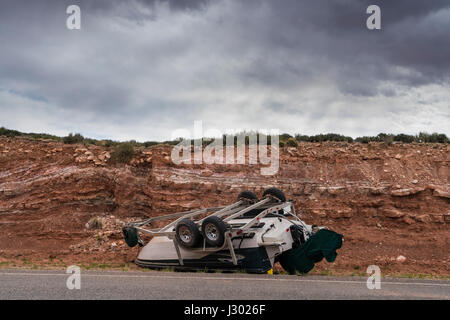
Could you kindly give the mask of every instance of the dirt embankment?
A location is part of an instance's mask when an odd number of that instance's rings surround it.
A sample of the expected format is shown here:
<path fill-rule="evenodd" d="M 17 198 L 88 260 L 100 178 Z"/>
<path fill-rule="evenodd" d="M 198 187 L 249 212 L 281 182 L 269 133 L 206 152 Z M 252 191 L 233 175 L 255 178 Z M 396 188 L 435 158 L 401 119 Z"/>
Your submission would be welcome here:
<path fill-rule="evenodd" d="M 120 228 L 124 221 L 195 208 L 227 204 L 234 200 L 239 191 L 249 189 L 260 195 L 268 186 L 277 186 L 285 192 L 288 198 L 296 200 L 296 210 L 306 222 L 325 225 L 344 235 L 345 241 L 334 264 L 322 262 L 315 268 L 321 272 L 362 273 L 371 264 L 379 265 L 384 273 L 450 275 L 450 234 L 449 146 L 444 144 L 388 144 L 303 143 L 297 148 L 285 148 L 281 150 L 279 172 L 273 176 L 261 176 L 258 165 L 174 165 L 170 159 L 170 147 L 155 147 L 143 150 L 138 150 L 130 165 L 109 165 L 110 149 L 95 146 L 67 145 L 55 142 L 0 137 L 0 264 L 7 265 L 23 262 L 37 264 L 58 260 L 68 264 L 79 263 L 102 262 L 120 265 L 132 261 L 138 251 L 127 248 L 121 237 Z M 98 216 L 103 223 L 103 229 L 86 228 L 87 221 Z M 407 258 L 402 262 L 395 260 L 400 255 Z"/>

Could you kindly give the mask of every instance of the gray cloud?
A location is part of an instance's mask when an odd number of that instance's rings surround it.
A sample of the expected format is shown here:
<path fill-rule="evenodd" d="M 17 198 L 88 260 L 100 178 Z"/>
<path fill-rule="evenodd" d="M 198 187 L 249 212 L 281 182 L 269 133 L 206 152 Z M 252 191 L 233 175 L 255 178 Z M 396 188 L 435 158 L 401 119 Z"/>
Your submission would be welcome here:
<path fill-rule="evenodd" d="M 190 128 L 196 118 L 211 127 L 261 129 L 278 127 L 283 132 L 300 132 L 309 134 L 333 131 L 352 135 L 375 134 L 381 131 L 415 133 L 420 130 L 448 132 L 450 75 L 450 4 L 446 1 L 377 1 L 382 11 L 382 31 L 370 31 L 365 27 L 366 9 L 373 1 L 343 0 L 339 1 L 257 0 L 109 1 L 3 1 L 0 7 L 0 115 L 0 124 L 25 131 L 43 131 L 60 134 L 76 131 L 95 137 L 145 140 L 170 138 L 171 132 L 180 127 Z M 79 4 L 82 11 L 82 30 L 70 31 L 65 28 L 65 8 L 70 4 Z"/>

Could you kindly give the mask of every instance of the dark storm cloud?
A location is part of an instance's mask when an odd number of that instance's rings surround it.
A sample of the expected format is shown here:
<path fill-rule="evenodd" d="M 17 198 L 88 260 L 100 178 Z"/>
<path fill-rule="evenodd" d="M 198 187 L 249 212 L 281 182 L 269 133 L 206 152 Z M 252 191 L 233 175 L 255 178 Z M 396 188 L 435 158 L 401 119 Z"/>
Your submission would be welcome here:
<path fill-rule="evenodd" d="M 272 0 L 157 0 L 111 1 L 50 0 L 46 1 L 2 1 L 0 5 L 0 111 L 2 124 L 24 130 L 31 124 L 33 130 L 64 132 L 75 130 L 92 135 L 118 138 L 163 139 L 180 126 L 189 127 L 196 118 L 220 127 L 264 128 L 279 127 L 283 130 L 310 133 L 333 130 L 348 134 L 365 134 L 396 130 L 414 132 L 418 130 L 448 131 L 450 57 L 450 1 L 390 1 L 342 0 L 338 1 Z M 70 31 L 65 28 L 66 6 L 78 3 L 82 12 L 82 30 Z M 372 32 L 366 28 L 366 8 L 372 4 L 380 5 L 382 12 L 382 30 Z"/>
<path fill-rule="evenodd" d="M 260 46 L 270 48 L 267 52 L 267 57 L 278 50 L 290 50 L 290 59 L 285 59 L 281 66 L 277 64 L 277 71 L 274 75 L 285 74 L 289 76 L 299 68 L 295 65 L 296 53 L 305 54 L 311 57 L 316 57 L 317 64 L 305 66 L 310 70 L 326 67 L 337 70 L 339 79 L 347 79 L 340 87 L 345 92 L 367 95 L 382 93 L 377 87 L 379 81 L 391 80 L 406 85 L 418 85 L 437 82 L 448 81 L 450 66 L 450 3 L 446 1 L 377 1 L 382 11 L 382 31 L 371 31 L 364 27 L 368 16 L 364 11 L 374 1 L 339 1 L 329 2 L 325 5 L 323 1 L 294 1 L 266 2 L 270 7 L 270 14 L 266 17 L 267 27 L 263 28 L 264 35 Z M 255 34 L 263 23 L 248 17 L 251 24 L 245 32 Z M 264 81 L 273 73 L 262 71 L 268 66 L 264 66 L 254 73 L 260 72 Z M 409 70 L 396 70 L 403 67 Z M 271 81 L 278 81 L 271 76 Z"/>

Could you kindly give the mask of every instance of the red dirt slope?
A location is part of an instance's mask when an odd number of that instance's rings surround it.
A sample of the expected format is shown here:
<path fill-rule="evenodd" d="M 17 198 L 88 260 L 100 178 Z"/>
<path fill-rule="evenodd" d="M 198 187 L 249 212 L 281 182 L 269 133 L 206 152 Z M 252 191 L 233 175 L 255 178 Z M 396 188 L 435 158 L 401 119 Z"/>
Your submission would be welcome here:
<path fill-rule="evenodd" d="M 345 241 L 334 264 L 323 262 L 317 265 L 317 270 L 347 273 L 363 273 L 369 264 L 379 265 L 384 273 L 416 273 L 442 275 L 450 275 L 450 260 L 449 145 L 441 144 L 393 144 L 301 143 L 298 148 L 285 148 L 281 149 L 280 170 L 275 176 L 261 176 L 258 165 L 174 165 L 170 160 L 170 147 L 159 146 L 137 151 L 130 165 L 113 165 L 108 162 L 110 150 L 100 146 L 66 145 L 55 142 L 0 137 L 0 264 L 28 262 L 38 264 L 59 259 L 70 264 L 77 263 L 102 262 L 122 264 L 133 260 L 137 251 L 126 247 L 121 237 L 120 228 L 124 221 L 195 208 L 227 204 L 234 200 L 239 191 L 249 189 L 260 195 L 266 187 L 275 186 L 283 189 L 289 199 L 296 199 L 296 210 L 306 222 L 325 225 L 344 235 Z M 87 229 L 86 224 L 92 217 L 101 217 L 104 227 L 99 230 Z M 400 254 L 407 258 L 403 263 L 395 260 Z"/>

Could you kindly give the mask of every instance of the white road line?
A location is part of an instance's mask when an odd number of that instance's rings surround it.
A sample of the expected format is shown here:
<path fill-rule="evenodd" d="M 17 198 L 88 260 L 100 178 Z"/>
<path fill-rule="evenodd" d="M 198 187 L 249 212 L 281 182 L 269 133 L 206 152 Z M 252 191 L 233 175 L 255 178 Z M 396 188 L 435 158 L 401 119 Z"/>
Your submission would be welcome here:
<path fill-rule="evenodd" d="M 362 284 L 366 284 L 366 281 L 355 281 L 333 280 L 307 279 L 284 279 L 276 278 L 272 279 L 268 278 L 244 278 L 214 277 L 193 277 L 177 276 L 155 275 L 125 275 L 103 274 L 92 274 L 82 273 L 82 277 L 91 277 L 136 278 L 148 278 L 171 279 L 190 279 L 195 280 L 199 279 L 204 280 L 233 280 L 264 281 L 287 282 L 307 282 L 330 283 Z M 382 279 L 382 285 L 410 285 L 429 286 L 450 287 L 450 284 L 436 283 L 410 282 L 401 282 L 383 281 Z M 68 276 L 71 274 L 51 273 L 12 273 L 5 272 L 0 274 L 0 276 L 6 275 L 29 276 Z"/>

